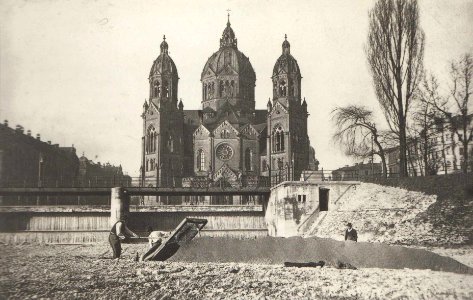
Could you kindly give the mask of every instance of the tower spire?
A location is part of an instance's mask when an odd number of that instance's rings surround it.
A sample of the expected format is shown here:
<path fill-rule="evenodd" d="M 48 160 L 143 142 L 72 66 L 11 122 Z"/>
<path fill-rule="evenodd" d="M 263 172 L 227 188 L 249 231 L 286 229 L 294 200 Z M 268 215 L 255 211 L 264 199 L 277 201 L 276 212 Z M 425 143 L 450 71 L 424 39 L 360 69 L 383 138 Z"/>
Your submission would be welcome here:
<path fill-rule="evenodd" d="M 282 48 L 282 53 L 285 54 L 290 54 L 290 44 L 287 40 L 287 35 L 286 33 L 284 37 L 286 39 L 283 41 Z"/>
<path fill-rule="evenodd" d="M 235 36 L 235 34 L 231 26 L 229 18 L 230 16 L 230 9 L 227 9 L 227 22 L 226 27 L 223 32 L 222 37 L 220 40 L 220 47 L 232 47 L 236 48 L 237 46 L 237 40 Z"/>
<path fill-rule="evenodd" d="M 166 38 L 164 34 L 163 36 L 163 40 L 160 46 L 161 52 L 162 53 L 166 53 L 167 55 L 168 51 L 168 43 L 166 42 Z"/>

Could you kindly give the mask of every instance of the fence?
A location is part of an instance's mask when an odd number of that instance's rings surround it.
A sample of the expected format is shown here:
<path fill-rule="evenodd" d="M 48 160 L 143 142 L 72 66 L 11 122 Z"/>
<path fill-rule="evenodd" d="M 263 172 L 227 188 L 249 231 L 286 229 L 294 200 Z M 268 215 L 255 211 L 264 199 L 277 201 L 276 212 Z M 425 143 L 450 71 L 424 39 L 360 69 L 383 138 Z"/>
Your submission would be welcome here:
<path fill-rule="evenodd" d="M 145 187 L 149 188 L 172 187 L 204 188 L 215 187 L 225 188 L 228 187 L 238 188 L 259 187 L 268 187 L 273 186 L 281 182 L 290 180 L 290 176 L 284 172 L 275 173 L 271 177 L 267 176 L 251 175 L 242 175 L 238 178 L 222 177 L 216 180 L 206 176 L 181 177 L 177 176 L 145 177 L 147 178 L 124 176 L 107 176 L 84 178 L 47 178 L 40 180 L 33 178 L 12 179 L 6 178 L 0 180 L 0 188 L 36 188 L 40 187 L 45 188 L 91 188 L 126 187 Z"/>

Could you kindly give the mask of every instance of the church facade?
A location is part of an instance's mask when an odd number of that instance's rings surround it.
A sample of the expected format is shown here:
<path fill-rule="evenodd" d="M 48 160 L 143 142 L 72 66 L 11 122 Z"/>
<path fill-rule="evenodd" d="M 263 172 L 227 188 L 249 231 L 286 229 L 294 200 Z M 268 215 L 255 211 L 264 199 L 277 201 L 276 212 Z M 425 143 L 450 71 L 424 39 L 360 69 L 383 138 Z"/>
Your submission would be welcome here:
<path fill-rule="evenodd" d="M 164 37 L 160 47 L 160 54 L 154 62 L 149 75 L 149 100 L 144 102 L 142 115 L 143 123 L 141 173 L 142 186 L 196 186 L 216 184 L 231 186 L 259 184 L 263 181 L 268 182 L 270 177 L 288 180 L 299 180 L 302 171 L 309 169 L 309 157 L 313 151 L 310 146 L 307 130 L 307 102 L 302 98 L 301 73 L 297 60 L 291 55 L 289 42 L 285 39 L 282 44 L 282 53 L 275 63 L 272 74 L 272 96 L 267 103 L 267 109 L 261 110 L 255 109 L 255 92 L 256 74 L 248 58 L 239 50 L 236 36 L 228 21 L 221 38 L 219 49 L 208 58 L 201 73 L 202 97 L 202 108 L 198 110 L 184 110 L 183 100 L 178 100 L 178 70 L 168 51 L 169 46 Z"/>

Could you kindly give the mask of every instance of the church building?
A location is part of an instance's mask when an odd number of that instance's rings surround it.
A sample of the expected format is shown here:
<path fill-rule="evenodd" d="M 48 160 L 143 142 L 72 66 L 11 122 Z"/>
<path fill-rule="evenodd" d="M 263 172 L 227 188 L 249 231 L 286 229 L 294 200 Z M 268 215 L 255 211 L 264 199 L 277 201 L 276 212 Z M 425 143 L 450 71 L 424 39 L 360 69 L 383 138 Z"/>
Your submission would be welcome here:
<path fill-rule="evenodd" d="M 309 158 L 313 152 L 310 146 L 307 130 L 307 102 L 302 98 L 301 73 L 297 60 L 291 55 L 291 46 L 286 36 L 282 44 L 281 54 L 275 63 L 272 73 L 272 96 L 267 103 L 267 109 L 260 110 L 256 109 L 255 89 L 256 75 L 248 57 L 239 50 L 236 37 L 229 20 L 220 40 L 219 49 L 209 57 L 203 68 L 201 75 L 202 94 L 202 108 L 198 110 L 185 110 L 183 101 L 178 99 L 178 69 L 169 54 L 169 46 L 164 36 L 160 49 L 160 54 L 154 62 L 149 75 L 149 100 L 144 102 L 142 115 L 143 123 L 141 174 L 142 186 L 207 186 L 211 185 L 240 186 L 268 183 L 271 177 L 279 182 L 285 180 L 299 180 L 303 171 L 309 169 Z"/>

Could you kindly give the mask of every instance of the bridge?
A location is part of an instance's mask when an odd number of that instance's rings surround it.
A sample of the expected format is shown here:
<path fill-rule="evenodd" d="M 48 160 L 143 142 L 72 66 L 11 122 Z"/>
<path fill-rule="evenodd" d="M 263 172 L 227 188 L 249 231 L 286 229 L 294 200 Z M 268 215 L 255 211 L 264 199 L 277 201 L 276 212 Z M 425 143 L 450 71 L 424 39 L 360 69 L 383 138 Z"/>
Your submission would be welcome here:
<path fill-rule="evenodd" d="M 186 187 L 124 187 L 129 196 L 218 196 L 246 196 L 255 195 L 267 198 L 271 192 L 269 187 L 219 187 L 198 188 Z M 111 196 L 111 187 L 26 187 L 22 188 L 18 187 L 0 187 L 0 196 L 44 196 L 67 195 L 94 196 Z"/>

